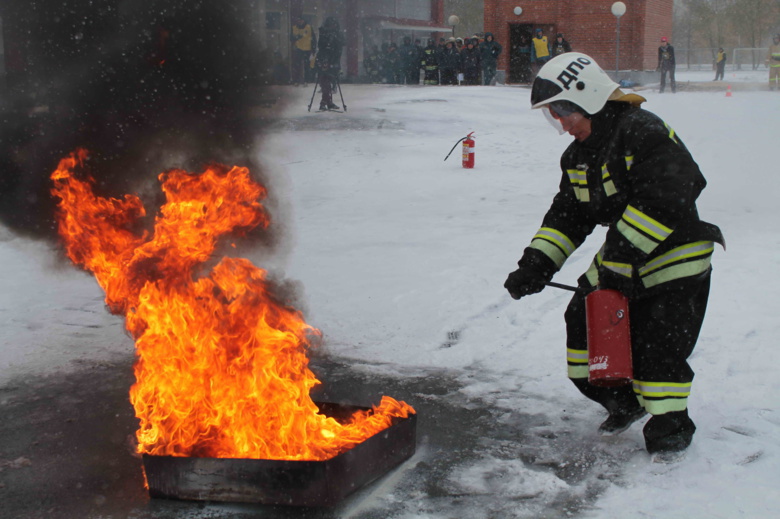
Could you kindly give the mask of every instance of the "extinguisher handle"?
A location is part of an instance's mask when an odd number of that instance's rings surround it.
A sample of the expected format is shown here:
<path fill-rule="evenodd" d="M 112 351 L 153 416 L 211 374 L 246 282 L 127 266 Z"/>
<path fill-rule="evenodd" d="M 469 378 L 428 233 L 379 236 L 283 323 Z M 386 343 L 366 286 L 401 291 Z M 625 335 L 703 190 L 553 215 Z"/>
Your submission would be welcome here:
<path fill-rule="evenodd" d="M 593 290 L 593 289 L 582 287 L 578 287 L 552 282 L 545 282 L 545 285 L 548 286 L 578 293 L 585 294 Z"/>

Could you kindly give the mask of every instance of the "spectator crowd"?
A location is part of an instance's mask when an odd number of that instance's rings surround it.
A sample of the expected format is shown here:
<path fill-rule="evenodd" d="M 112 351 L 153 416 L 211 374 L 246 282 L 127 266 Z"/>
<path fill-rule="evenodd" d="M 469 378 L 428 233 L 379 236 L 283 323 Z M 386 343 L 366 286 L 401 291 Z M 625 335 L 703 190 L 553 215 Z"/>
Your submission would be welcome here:
<path fill-rule="evenodd" d="M 411 36 L 404 37 L 400 47 L 393 42 L 382 43 L 381 48 L 376 45 L 367 50 L 363 64 L 365 73 L 372 83 L 409 84 L 440 85 L 494 85 L 498 57 L 503 49 L 491 32 L 469 38 L 440 38 L 438 42 L 432 38 L 428 39 L 424 47 L 419 39 L 412 41 Z"/>
<path fill-rule="evenodd" d="M 498 59 L 504 49 L 491 32 L 484 32 L 465 38 L 428 38 L 424 47 L 421 40 L 406 35 L 399 46 L 393 40 L 364 49 L 362 77 L 371 83 L 385 84 L 428 85 L 495 85 Z M 291 29 L 292 50 L 289 73 L 279 50 L 274 54 L 274 82 L 306 86 L 311 82 L 319 81 L 323 67 L 318 55 L 322 50 L 322 26 L 319 36 L 302 16 L 297 16 Z M 551 58 L 565 52 L 571 52 L 570 45 L 559 32 L 553 42 L 548 41 L 541 28 L 537 28 L 530 49 L 530 62 L 534 74 Z M 336 78 L 340 72 L 339 62 L 341 53 L 339 48 L 338 55 L 329 66 L 328 75 Z M 332 23 L 338 23 L 334 17 Z"/>

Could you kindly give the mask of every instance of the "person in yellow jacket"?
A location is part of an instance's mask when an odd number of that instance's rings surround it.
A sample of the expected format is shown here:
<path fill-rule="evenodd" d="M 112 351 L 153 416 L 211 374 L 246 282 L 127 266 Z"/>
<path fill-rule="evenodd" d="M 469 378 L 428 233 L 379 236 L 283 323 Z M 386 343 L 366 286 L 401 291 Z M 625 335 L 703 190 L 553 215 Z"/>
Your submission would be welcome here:
<path fill-rule="evenodd" d="M 727 58 L 726 53 L 722 47 L 720 47 L 717 54 L 716 59 L 716 75 L 714 81 L 723 80 L 725 72 L 725 66 Z"/>
<path fill-rule="evenodd" d="M 542 28 L 536 28 L 535 35 L 532 40 L 531 51 L 531 63 L 535 65 L 538 72 L 551 58 L 551 53 L 549 43 L 547 38 L 543 33 Z"/>
<path fill-rule="evenodd" d="M 780 90 L 780 34 L 775 34 L 773 38 L 773 43 L 769 48 L 767 56 L 767 64 L 769 68 L 769 82 L 770 90 Z"/>
<path fill-rule="evenodd" d="M 316 47 L 316 42 L 313 29 L 310 24 L 307 23 L 303 17 L 298 16 L 291 32 L 291 39 L 293 43 L 292 50 L 292 80 L 294 85 L 300 84 L 305 86 L 308 81 L 307 75 L 309 75 L 310 63 L 310 59 Z"/>

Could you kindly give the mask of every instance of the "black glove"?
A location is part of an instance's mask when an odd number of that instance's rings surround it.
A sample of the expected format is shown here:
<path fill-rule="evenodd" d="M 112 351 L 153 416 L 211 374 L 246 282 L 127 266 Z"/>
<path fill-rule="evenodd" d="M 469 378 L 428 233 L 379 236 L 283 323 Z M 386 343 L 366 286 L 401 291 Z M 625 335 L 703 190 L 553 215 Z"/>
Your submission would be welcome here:
<path fill-rule="evenodd" d="M 504 286 L 508 291 L 513 299 L 519 299 L 524 296 L 537 293 L 543 290 L 546 282 L 549 282 L 557 269 L 552 260 L 539 250 L 530 248 L 526 248 L 523 256 L 518 263 L 519 269 L 509 274 Z"/>
<path fill-rule="evenodd" d="M 509 274 L 504 284 L 510 295 L 513 299 L 517 300 L 524 296 L 534 294 L 543 290 L 547 279 L 540 273 L 532 268 L 520 268 Z"/>
<path fill-rule="evenodd" d="M 601 265 L 598 269 L 598 289 L 612 289 L 620 292 L 625 296 L 630 299 L 635 296 L 636 291 L 634 279 L 617 273 Z"/>

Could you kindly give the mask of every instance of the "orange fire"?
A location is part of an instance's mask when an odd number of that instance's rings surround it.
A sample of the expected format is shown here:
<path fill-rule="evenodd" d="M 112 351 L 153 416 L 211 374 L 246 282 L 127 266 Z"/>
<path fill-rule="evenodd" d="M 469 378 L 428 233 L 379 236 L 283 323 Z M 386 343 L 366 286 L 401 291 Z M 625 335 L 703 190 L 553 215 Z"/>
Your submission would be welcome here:
<path fill-rule="evenodd" d="M 407 417 L 415 409 L 386 395 L 372 411 L 355 413 L 346 424 L 320 414 L 309 393 L 319 382 L 308 366 L 309 339 L 320 332 L 305 323 L 299 311 L 273 300 L 264 271 L 245 259 L 224 257 L 207 273 L 204 263 L 211 259 L 220 235 L 239 235 L 258 226 L 268 227 L 269 218 L 260 202 L 266 195 L 264 187 L 252 181 L 247 168 L 212 166 L 197 176 L 177 169 L 159 175 L 166 201 L 156 218 L 153 232 L 136 233 L 132 226 L 146 213 L 138 196 L 125 195 L 123 199 L 96 197 L 91 179 L 79 180 L 79 171 L 88 153 L 82 149 L 62 160 L 53 175 L 53 194 L 58 200 L 58 225 L 69 259 L 94 274 L 106 294 L 106 302 L 111 312 L 125 315 L 126 327 L 137 343 L 136 381 L 129 395 L 141 424 L 137 434 L 139 452 L 153 455 L 300 460 L 324 460 L 339 454 L 391 425 L 393 417 Z"/>

